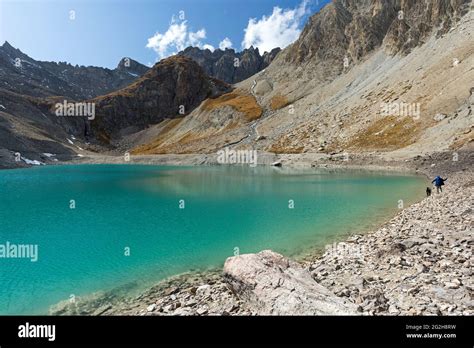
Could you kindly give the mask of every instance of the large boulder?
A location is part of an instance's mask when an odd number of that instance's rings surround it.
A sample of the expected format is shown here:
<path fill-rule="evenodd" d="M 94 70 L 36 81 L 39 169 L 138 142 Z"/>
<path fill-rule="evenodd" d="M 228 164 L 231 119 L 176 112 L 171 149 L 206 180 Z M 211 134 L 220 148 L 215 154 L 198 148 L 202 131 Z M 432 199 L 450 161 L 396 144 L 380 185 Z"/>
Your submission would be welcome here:
<path fill-rule="evenodd" d="M 247 304 L 254 311 L 260 315 L 347 315 L 356 314 L 358 308 L 354 304 L 336 296 L 326 288 L 320 285 L 313 280 L 309 272 L 298 263 L 285 258 L 281 255 L 269 250 L 254 254 L 248 254 L 227 258 L 224 267 L 224 276 L 237 296 Z"/>

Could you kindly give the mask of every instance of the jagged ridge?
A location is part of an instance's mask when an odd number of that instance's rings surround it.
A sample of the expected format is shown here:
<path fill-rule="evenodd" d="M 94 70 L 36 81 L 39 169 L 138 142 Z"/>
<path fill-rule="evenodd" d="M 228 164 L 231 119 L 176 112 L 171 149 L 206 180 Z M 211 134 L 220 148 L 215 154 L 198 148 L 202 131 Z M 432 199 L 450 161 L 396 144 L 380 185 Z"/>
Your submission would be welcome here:
<path fill-rule="evenodd" d="M 269 65 L 281 50 L 280 48 L 276 48 L 269 52 L 265 52 L 262 56 L 257 48 L 252 47 L 236 53 L 234 49 L 227 49 L 223 50 L 217 49 L 212 52 L 208 49 L 203 50 L 197 47 L 189 47 L 178 54 L 188 57 L 196 61 L 204 70 L 208 75 L 229 83 L 236 83 L 244 80 L 264 69 Z"/>

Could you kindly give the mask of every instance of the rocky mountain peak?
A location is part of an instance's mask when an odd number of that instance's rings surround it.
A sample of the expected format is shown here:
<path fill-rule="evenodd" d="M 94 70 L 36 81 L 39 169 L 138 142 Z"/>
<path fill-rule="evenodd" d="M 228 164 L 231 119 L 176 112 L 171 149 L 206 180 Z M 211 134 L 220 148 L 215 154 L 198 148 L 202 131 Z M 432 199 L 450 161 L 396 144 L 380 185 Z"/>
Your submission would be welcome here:
<path fill-rule="evenodd" d="M 141 76 L 142 75 L 150 69 L 146 66 L 128 57 L 125 57 L 121 59 L 116 68 L 116 70 L 122 71 Z"/>
<path fill-rule="evenodd" d="M 10 53 L 19 53 L 23 54 L 20 49 L 14 47 L 7 41 L 4 42 L 4 43 L 0 48 L 3 52 Z"/>
<path fill-rule="evenodd" d="M 19 58 L 23 60 L 33 60 L 19 49 L 14 47 L 7 41 L 6 40 L 2 46 L 0 46 L 0 55 L 4 58 L 8 58 L 12 60 Z"/>
<path fill-rule="evenodd" d="M 208 75 L 229 83 L 236 83 L 244 80 L 264 69 L 269 65 L 280 51 L 280 48 L 276 48 L 269 52 L 261 55 L 258 48 L 252 46 L 238 53 L 233 48 L 227 48 L 224 50 L 217 49 L 213 51 L 207 49 L 203 50 L 197 47 L 189 47 L 179 53 L 179 55 L 189 57 L 198 63 Z"/>
<path fill-rule="evenodd" d="M 123 58 L 115 70 L 90 66 L 74 66 L 66 62 L 56 62 L 38 61 L 28 56 L 18 49 L 6 41 L 0 48 L 0 79 L 3 83 L 1 87 L 12 92 L 36 97 L 63 96 L 75 99 L 87 99 L 122 88 L 142 76 L 149 68 L 129 58 Z"/>
<path fill-rule="evenodd" d="M 156 64 L 132 84 L 120 90 L 97 98 L 93 100 L 96 104 L 97 119 L 92 124 L 96 137 L 103 142 L 109 143 L 116 135 L 136 131 L 160 122 L 166 118 L 177 118 L 182 117 L 190 112 L 208 97 L 215 97 L 230 90 L 230 85 L 208 76 L 200 66 L 193 60 L 184 56 L 173 56 L 162 60 Z"/>
<path fill-rule="evenodd" d="M 1 47 L 4 49 L 14 49 L 8 41 L 5 41 L 3 45 Z"/>

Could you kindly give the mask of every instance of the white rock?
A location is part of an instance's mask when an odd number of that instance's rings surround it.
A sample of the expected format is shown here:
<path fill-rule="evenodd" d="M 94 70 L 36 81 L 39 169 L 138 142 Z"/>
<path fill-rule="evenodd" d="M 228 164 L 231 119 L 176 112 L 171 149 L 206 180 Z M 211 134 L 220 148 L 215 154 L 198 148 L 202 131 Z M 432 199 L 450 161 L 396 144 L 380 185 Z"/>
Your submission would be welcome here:
<path fill-rule="evenodd" d="M 277 167 L 281 167 L 282 165 L 281 161 L 275 161 L 277 162 L 273 162 L 272 165 L 273 166 Z"/>
<path fill-rule="evenodd" d="M 208 312 L 208 308 L 205 306 L 203 307 L 199 307 L 196 311 L 197 314 L 200 315 L 206 314 Z"/>
<path fill-rule="evenodd" d="M 357 308 L 353 303 L 338 297 L 333 293 L 313 280 L 310 273 L 298 263 L 289 260 L 274 252 L 268 250 L 255 254 L 247 254 L 228 258 L 224 266 L 224 275 L 238 297 L 247 302 L 259 315 L 320 315 L 353 314 L 357 313 Z"/>
<path fill-rule="evenodd" d="M 197 296 L 205 296 L 210 294 L 211 286 L 207 284 L 203 285 L 202 285 L 197 288 L 196 293 Z"/>

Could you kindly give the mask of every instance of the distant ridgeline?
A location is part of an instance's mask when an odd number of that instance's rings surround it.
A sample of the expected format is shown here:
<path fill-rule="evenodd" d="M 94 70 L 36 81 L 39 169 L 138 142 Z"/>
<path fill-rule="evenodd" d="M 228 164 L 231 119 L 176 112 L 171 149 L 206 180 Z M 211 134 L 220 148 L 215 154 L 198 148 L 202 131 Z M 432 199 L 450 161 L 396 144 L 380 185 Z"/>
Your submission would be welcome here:
<path fill-rule="evenodd" d="M 268 66 L 274 59 L 281 50 L 280 48 L 275 48 L 269 52 L 265 52 L 261 55 L 258 48 L 251 47 L 237 53 L 234 49 L 228 49 L 222 50 L 218 49 L 211 51 L 208 49 L 201 49 L 197 47 L 189 47 L 178 54 L 188 57 L 196 61 L 204 70 L 208 75 L 228 83 L 237 83 L 246 79 L 254 75 Z"/>

